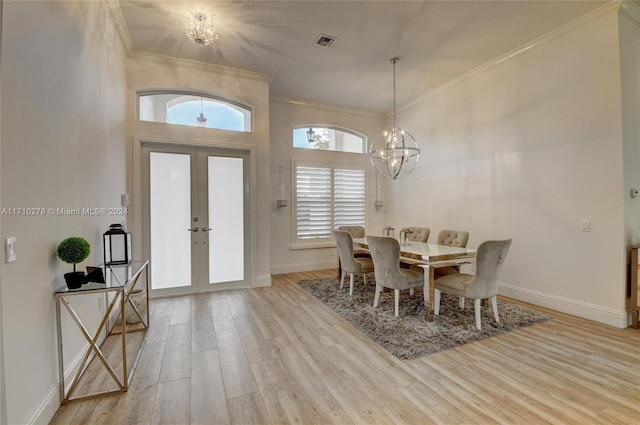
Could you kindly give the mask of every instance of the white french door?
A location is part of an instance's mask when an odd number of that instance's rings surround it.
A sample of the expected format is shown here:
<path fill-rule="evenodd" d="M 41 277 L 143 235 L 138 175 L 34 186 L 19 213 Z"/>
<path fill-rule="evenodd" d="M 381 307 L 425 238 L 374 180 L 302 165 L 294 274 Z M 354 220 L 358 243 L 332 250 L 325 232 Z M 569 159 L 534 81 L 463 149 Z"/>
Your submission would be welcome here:
<path fill-rule="evenodd" d="M 143 186 L 145 209 L 143 213 L 143 230 L 145 241 L 145 257 L 150 258 L 152 291 L 156 293 L 180 293 L 204 291 L 215 287 L 228 287 L 241 284 L 248 280 L 247 208 L 249 204 L 248 153 L 244 151 L 197 147 L 169 146 L 162 144 L 143 144 L 142 148 L 144 181 Z"/>

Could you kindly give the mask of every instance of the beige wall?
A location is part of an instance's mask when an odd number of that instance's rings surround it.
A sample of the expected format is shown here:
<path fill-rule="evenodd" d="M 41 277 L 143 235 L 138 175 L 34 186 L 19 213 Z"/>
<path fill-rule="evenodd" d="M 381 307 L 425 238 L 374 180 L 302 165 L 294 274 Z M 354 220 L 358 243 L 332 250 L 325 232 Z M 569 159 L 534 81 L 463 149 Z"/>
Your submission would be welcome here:
<path fill-rule="evenodd" d="M 622 94 L 622 110 L 624 173 L 624 215 L 625 227 L 624 240 L 626 246 L 640 244 L 640 197 L 631 197 L 631 188 L 640 190 L 640 122 L 638 118 L 640 114 L 640 69 L 640 8 L 631 2 L 624 2 L 619 18 Z M 631 297 L 629 297 L 629 306 L 632 306 Z"/>
<path fill-rule="evenodd" d="M 7 422 L 6 393 L 5 389 L 4 368 L 4 356 L 3 337 L 0 332 L 0 425 L 5 425 Z M 0 261 L 0 330 L 2 330 L 2 273 L 4 265 L 4 261 Z M 1 70 L 2 34 L 2 13 L 4 4 L 4 0 L 0 0 L 0 68 Z M 2 128 L 1 107 L 1 93 L 2 81 L 0 78 L 0 129 Z M 1 157 L 2 135 L 0 130 L 0 159 Z M 2 197 L 1 192 L 2 186 L 0 178 L 0 208 Z M 2 233 L 2 222 L 0 219 L 0 236 Z M 0 162 L 0 177 L 1 175 L 1 160 Z"/>
<path fill-rule="evenodd" d="M 275 274 L 306 270 L 333 268 L 337 263 L 336 248 L 291 249 L 293 212 L 292 199 L 292 173 L 291 168 L 292 158 L 304 159 L 322 158 L 335 159 L 339 157 L 341 161 L 348 161 L 367 164 L 367 176 L 369 188 L 366 218 L 367 229 L 382 231 L 384 210 L 376 211 L 373 205 L 375 194 L 374 186 L 375 178 L 366 156 L 357 157 L 353 154 L 314 151 L 292 148 L 292 128 L 302 125 L 309 124 L 338 126 L 354 130 L 370 138 L 375 136 L 381 132 L 383 119 L 379 114 L 341 109 L 325 105 L 312 104 L 281 99 L 272 99 L 270 108 L 271 112 L 271 155 L 269 199 L 271 220 L 271 249 L 272 255 L 271 272 Z M 275 205 L 278 180 L 278 166 L 283 166 L 282 175 L 288 197 L 288 206 L 279 211 Z"/>
<path fill-rule="evenodd" d="M 126 191 L 125 85 L 124 48 L 115 29 L 107 2 L 14 2 L 4 2 L 3 21 L 3 39 L 0 80 L 2 86 L 1 169 L 1 208 L 104 208 L 120 206 L 120 194 Z M 53 291 L 64 286 L 63 274 L 72 268 L 55 257 L 57 243 L 69 236 L 81 236 L 88 240 L 92 249 L 90 257 L 82 266 L 102 263 L 102 234 L 114 219 L 107 216 L 65 216 L 49 213 L 44 216 L 15 215 L 7 214 L 0 216 L 3 245 L 6 237 L 17 237 L 17 261 L 2 266 L 2 333 L 4 347 L 7 419 L 10 424 L 47 423 L 59 405 L 57 388 L 58 372 Z M 98 313 L 95 299 L 77 303 L 77 308 L 90 325 L 95 324 Z M 69 363 L 85 343 L 79 334 L 69 334 L 64 340 Z"/>
<path fill-rule="evenodd" d="M 416 137 L 423 152 L 416 170 L 407 179 L 393 183 L 388 211 L 390 220 L 398 227 L 408 223 L 423 223 L 436 232 L 444 228 L 470 230 L 469 247 L 476 247 L 486 239 L 514 238 L 501 278 L 501 293 L 517 298 L 618 326 L 625 326 L 627 318 L 625 313 L 624 200 L 627 191 L 623 178 L 623 145 L 621 123 L 620 54 L 618 46 L 618 22 L 616 10 L 612 9 L 566 28 L 505 60 L 500 61 L 435 92 L 399 113 L 398 123 Z M 582 220 L 591 220 L 592 232 L 582 232 Z"/>

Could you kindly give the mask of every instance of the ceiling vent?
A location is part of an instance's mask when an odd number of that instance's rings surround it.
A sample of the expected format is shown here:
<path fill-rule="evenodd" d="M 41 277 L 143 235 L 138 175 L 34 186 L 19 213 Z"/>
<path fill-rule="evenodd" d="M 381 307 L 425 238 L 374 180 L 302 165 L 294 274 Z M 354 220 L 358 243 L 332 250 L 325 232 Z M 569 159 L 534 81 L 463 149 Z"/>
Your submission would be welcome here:
<path fill-rule="evenodd" d="M 329 48 L 337 39 L 337 38 L 330 36 L 322 34 L 315 40 L 315 45 L 321 47 L 325 48 Z"/>

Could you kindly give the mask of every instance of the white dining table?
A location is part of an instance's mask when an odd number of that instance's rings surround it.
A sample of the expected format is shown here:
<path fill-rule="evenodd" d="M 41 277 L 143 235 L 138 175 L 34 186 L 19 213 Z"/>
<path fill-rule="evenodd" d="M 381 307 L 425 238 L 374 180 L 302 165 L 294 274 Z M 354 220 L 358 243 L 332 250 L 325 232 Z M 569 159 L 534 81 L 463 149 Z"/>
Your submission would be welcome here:
<path fill-rule="evenodd" d="M 433 320 L 433 304 L 435 288 L 434 284 L 435 278 L 435 269 L 441 267 L 446 267 L 465 264 L 469 264 L 475 262 L 476 250 L 467 248 L 412 241 L 400 244 L 400 262 L 402 263 L 420 266 L 424 269 L 424 302 L 426 310 L 425 316 L 427 320 Z M 366 238 L 353 238 L 354 245 L 366 250 L 369 250 Z"/>

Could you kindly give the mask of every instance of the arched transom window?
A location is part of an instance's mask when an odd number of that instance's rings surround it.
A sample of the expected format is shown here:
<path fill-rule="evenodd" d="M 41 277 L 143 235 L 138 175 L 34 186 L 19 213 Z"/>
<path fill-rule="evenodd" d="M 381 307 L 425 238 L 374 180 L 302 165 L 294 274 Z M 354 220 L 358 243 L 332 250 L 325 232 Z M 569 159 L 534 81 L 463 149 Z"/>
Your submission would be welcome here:
<path fill-rule="evenodd" d="M 208 94 L 171 91 L 154 91 L 139 92 L 139 120 L 144 121 L 160 122 L 181 125 L 194 126 L 236 131 L 250 132 L 252 127 L 252 108 L 244 104 Z"/>
<path fill-rule="evenodd" d="M 306 126 L 299 126 L 293 129 L 293 147 L 298 148 L 323 150 L 358 153 L 367 153 L 367 137 L 355 131 L 339 127 L 331 126 L 308 125 Z"/>

